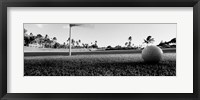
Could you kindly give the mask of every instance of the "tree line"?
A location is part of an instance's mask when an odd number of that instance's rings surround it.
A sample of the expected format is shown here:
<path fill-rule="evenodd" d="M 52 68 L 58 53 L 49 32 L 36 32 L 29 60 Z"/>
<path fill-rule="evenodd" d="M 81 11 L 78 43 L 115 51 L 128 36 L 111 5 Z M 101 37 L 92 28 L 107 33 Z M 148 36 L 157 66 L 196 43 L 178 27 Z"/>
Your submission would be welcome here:
<path fill-rule="evenodd" d="M 34 46 L 42 48 L 69 48 L 69 42 L 70 38 L 69 38 L 62 44 L 58 43 L 56 37 L 50 38 L 47 34 L 44 36 L 40 35 L 42 34 L 37 34 L 36 36 L 31 33 L 29 34 L 27 34 L 27 30 L 25 28 L 24 31 L 24 46 Z M 129 41 L 125 42 L 124 46 L 122 46 L 118 45 L 114 47 L 110 46 L 110 45 L 106 47 L 106 50 L 112 50 L 129 49 L 138 49 L 142 48 L 142 45 L 136 46 L 132 43 L 132 36 L 129 36 L 127 40 Z M 90 44 L 88 43 L 81 43 L 83 42 L 79 39 L 80 40 L 71 39 L 71 47 L 74 48 L 98 48 L 97 41 L 91 42 Z M 156 46 L 158 46 L 162 48 L 175 48 L 176 46 L 176 38 L 174 38 L 172 39 L 164 42 L 162 41 Z M 151 36 L 147 36 L 147 38 L 143 40 L 143 44 L 147 44 L 147 45 L 155 42 L 154 38 Z"/>
<path fill-rule="evenodd" d="M 110 46 L 111 45 L 107 46 L 106 50 L 118 50 L 133 49 L 142 49 L 143 48 L 142 45 L 136 46 L 132 43 L 132 36 L 130 36 L 129 35 L 128 40 L 129 41 L 125 42 L 125 47 L 123 47 L 119 45 L 118 45 L 114 47 Z M 172 38 L 171 40 L 163 42 L 162 40 L 157 46 L 161 47 L 162 48 L 175 48 L 176 46 L 176 38 Z M 148 45 L 155 42 L 154 38 L 151 36 L 147 36 L 147 38 L 143 40 L 143 44 L 147 44 Z"/>
<path fill-rule="evenodd" d="M 33 33 L 27 34 L 27 30 L 25 28 L 24 31 L 24 46 L 32 47 L 47 48 L 69 48 L 69 44 L 70 38 L 67 39 L 65 43 L 61 44 L 57 42 L 57 38 L 56 37 L 50 38 L 47 34 L 44 36 L 40 35 L 42 34 L 33 35 Z M 91 42 L 91 44 L 86 43 L 82 43 L 80 39 L 79 40 L 71 39 L 71 47 L 74 48 L 98 48 L 97 41 Z"/>

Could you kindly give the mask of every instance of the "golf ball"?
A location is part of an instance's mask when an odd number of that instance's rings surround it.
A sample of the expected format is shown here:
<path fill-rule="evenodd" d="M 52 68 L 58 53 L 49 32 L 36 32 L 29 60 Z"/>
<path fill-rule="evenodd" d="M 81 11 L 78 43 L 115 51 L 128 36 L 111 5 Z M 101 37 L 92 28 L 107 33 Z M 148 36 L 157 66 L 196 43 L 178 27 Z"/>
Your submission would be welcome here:
<path fill-rule="evenodd" d="M 150 46 L 146 46 L 142 51 L 142 57 L 145 63 L 146 62 L 158 62 L 163 59 L 162 58 L 163 53 L 162 49 L 156 46 L 152 45 Z"/>

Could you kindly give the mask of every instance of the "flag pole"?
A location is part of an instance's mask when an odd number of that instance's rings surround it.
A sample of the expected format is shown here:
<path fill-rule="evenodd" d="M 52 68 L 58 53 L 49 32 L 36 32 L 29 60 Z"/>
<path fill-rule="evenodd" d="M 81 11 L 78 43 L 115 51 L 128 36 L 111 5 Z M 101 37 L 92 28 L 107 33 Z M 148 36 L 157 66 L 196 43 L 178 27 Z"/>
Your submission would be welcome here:
<path fill-rule="evenodd" d="M 69 56 L 71 56 L 71 25 L 69 23 Z"/>
<path fill-rule="evenodd" d="M 71 28 L 75 26 L 80 26 L 80 24 L 69 24 L 69 56 L 71 56 Z"/>

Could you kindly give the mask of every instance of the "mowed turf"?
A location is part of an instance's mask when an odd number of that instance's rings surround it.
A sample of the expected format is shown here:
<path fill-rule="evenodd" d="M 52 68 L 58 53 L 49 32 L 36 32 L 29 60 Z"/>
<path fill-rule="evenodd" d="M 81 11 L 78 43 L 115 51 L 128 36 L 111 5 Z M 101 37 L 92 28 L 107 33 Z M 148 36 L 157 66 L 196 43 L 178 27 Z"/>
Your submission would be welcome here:
<path fill-rule="evenodd" d="M 24 76 L 175 76 L 176 74 L 176 53 L 164 53 L 163 56 L 163 60 L 158 63 L 151 63 L 153 64 L 143 62 L 141 55 L 141 53 L 136 53 L 134 54 L 108 54 L 94 55 L 96 54 L 88 55 L 75 55 L 70 57 L 68 56 L 30 56 L 24 57 Z"/>

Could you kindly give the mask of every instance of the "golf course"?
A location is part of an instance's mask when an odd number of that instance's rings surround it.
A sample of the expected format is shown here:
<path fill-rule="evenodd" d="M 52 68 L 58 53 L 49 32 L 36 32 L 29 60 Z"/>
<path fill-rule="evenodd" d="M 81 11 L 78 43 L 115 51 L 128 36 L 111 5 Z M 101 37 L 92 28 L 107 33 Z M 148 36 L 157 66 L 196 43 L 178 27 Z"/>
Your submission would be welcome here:
<path fill-rule="evenodd" d="M 176 76 L 176 39 L 177 25 L 173 23 L 172 24 L 148 23 L 80 23 L 39 23 L 25 23 L 24 26 L 24 43 L 24 76 Z"/>
<path fill-rule="evenodd" d="M 162 49 L 163 53 L 162 59 L 160 62 L 156 63 L 147 63 L 143 61 L 141 54 L 141 50 L 118 50 L 94 51 L 83 51 L 79 52 L 75 50 L 74 53 L 72 50 L 72 56 L 68 56 L 68 51 L 64 52 L 65 51 L 44 52 L 40 51 L 36 52 L 24 52 L 24 76 L 176 76 L 176 49 L 174 48 L 170 48 L 166 49 Z"/>

